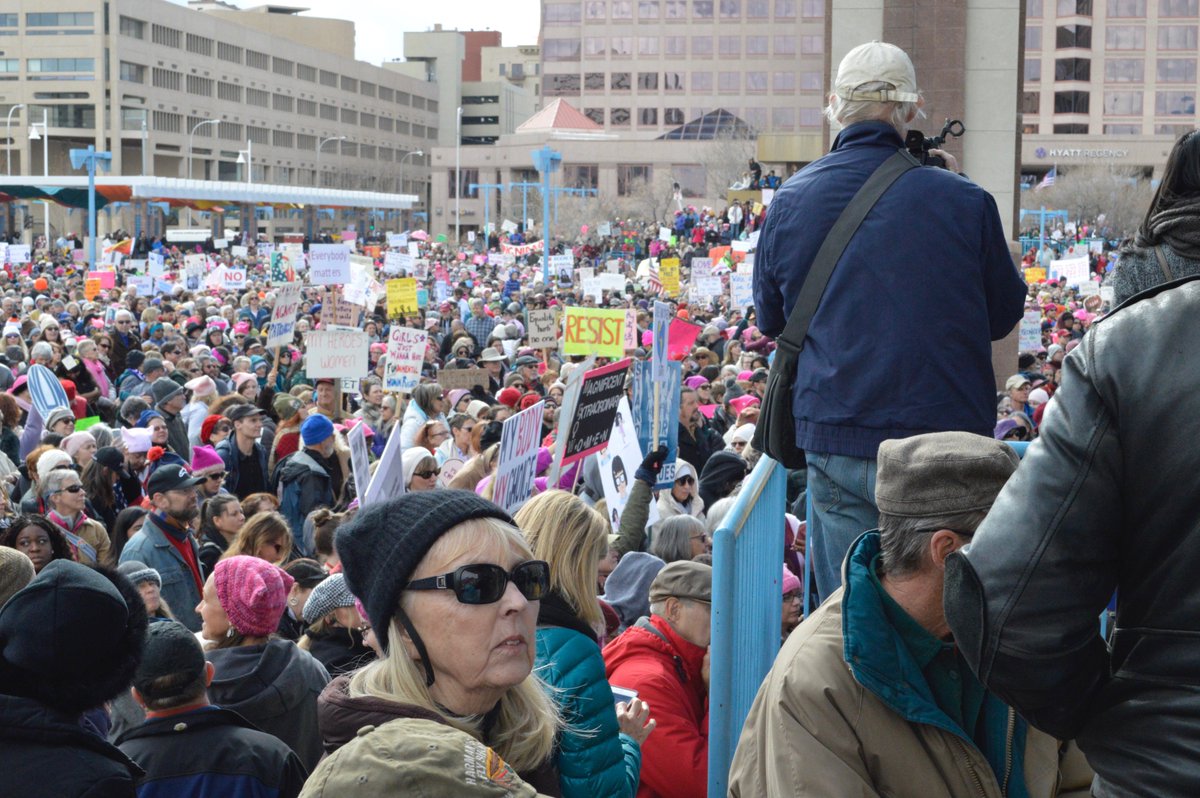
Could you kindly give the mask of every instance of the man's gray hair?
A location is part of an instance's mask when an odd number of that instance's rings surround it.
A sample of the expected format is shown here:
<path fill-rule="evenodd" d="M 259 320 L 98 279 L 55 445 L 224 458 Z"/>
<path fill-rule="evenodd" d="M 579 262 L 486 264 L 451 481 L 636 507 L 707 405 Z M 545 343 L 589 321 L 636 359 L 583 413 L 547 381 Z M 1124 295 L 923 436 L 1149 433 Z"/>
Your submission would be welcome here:
<path fill-rule="evenodd" d="M 928 548 L 933 532 L 944 529 L 954 531 L 966 536 L 972 536 L 986 516 L 988 510 L 973 510 L 965 512 L 938 516 L 918 517 L 895 516 L 883 512 L 879 513 L 880 545 L 880 569 L 882 573 L 900 576 L 912 574 L 921 570 L 929 559 Z"/>
<path fill-rule="evenodd" d="M 128 320 L 132 321 L 134 318 L 132 312 L 126 309 L 121 309 L 116 312 L 114 316 L 114 320 Z"/>
<path fill-rule="evenodd" d="M 915 110 L 919 117 L 921 112 L 916 102 L 887 102 L 856 100 L 845 100 L 834 94 L 825 110 L 825 115 L 831 124 L 835 124 L 843 128 L 857 122 L 874 120 L 887 122 L 899 131 L 902 137 L 907 131 L 910 116 Z M 891 83 L 876 81 L 864 84 L 855 88 L 866 91 L 878 91 L 896 88 Z"/>
<path fill-rule="evenodd" d="M 48 342 L 40 341 L 35 344 L 30 351 L 30 363 L 48 363 L 53 360 L 54 352 L 53 348 Z"/>

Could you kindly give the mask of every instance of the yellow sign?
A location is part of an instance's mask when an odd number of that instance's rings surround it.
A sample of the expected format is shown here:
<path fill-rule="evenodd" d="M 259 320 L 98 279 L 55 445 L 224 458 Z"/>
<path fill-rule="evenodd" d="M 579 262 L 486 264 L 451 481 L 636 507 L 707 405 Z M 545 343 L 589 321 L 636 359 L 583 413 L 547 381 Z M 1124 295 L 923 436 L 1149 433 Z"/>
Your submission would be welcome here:
<path fill-rule="evenodd" d="M 89 277 L 85 279 L 84 291 L 86 300 L 93 300 L 98 297 L 101 290 L 101 279 L 98 277 Z"/>
<path fill-rule="evenodd" d="M 418 313 L 417 284 L 415 278 L 395 278 L 387 281 L 386 286 L 388 315 L 393 318 L 397 318 L 406 313 Z"/>
<path fill-rule="evenodd" d="M 1046 268 L 1036 267 L 1024 268 L 1024 274 L 1026 283 L 1029 284 L 1045 281 L 1047 276 Z"/>
<path fill-rule="evenodd" d="M 680 290 L 680 272 L 679 270 L 680 262 L 678 258 L 667 258 L 660 260 L 659 269 L 660 280 L 666 293 L 670 295 L 678 294 Z"/>
<path fill-rule="evenodd" d="M 605 309 L 574 307 L 567 307 L 563 342 L 565 355 L 591 355 L 619 358 L 625 354 L 625 335 L 626 311 L 622 309 Z"/>

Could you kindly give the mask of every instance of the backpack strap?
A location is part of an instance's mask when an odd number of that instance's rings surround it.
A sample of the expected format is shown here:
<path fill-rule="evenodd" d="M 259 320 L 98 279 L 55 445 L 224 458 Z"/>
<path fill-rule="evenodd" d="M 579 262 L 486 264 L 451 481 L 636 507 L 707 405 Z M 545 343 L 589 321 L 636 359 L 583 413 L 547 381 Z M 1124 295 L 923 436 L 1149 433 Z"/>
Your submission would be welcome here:
<path fill-rule="evenodd" d="M 1171 283 L 1175 278 L 1170 268 L 1164 252 L 1163 247 L 1160 245 L 1154 247 L 1154 251 L 1161 269 L 1167 281 Z"/>

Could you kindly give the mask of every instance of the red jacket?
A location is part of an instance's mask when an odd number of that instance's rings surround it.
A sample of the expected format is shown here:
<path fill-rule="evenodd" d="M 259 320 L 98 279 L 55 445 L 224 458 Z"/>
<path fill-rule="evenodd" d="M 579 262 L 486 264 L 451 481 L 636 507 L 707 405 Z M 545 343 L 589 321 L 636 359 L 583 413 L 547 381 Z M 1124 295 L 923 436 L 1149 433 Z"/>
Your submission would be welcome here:
<path fill-rule="evenodd" d="M 700 673 L 706 650 L 683 639 L 660 617 L 652 616 L 638 622 L 604 648 L 603 655 L 610 684 L 636 690 L 639 698 L 647 702 L 657 726 L 642 746 L 641 782 L 637 798 L 692 798 L 707 794 L 708 727 L 707 688 Z"/>

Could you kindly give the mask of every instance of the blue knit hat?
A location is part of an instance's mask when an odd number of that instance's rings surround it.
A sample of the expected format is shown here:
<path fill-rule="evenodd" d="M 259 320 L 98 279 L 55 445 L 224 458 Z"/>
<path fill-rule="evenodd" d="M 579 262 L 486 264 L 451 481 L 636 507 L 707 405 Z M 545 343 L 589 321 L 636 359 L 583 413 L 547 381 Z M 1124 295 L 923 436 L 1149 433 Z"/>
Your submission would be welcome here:
<path fill-rule="evenodd" d="M 334 434 L 333 424 L 328 418 L 318 413 L 313 413 L 302 423 L 300 431 L 302 440 L 305 446 L 312 446 L 323 442 Z"/>

